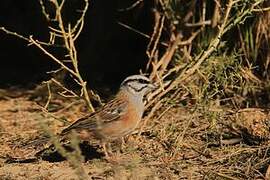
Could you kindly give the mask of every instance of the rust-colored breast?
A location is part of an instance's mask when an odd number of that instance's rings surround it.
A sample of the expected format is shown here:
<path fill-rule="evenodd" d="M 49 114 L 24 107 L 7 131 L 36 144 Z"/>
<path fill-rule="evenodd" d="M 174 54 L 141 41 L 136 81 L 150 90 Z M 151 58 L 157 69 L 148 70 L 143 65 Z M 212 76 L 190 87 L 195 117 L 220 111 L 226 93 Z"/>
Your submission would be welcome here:
<path fill-rule="evenodd" d="M 101 133 L 105 139 L 112 140 L 119 138 L 120 138 L 131 133 L 137 126 L 140 120 L 140 118 L 137 112 L 135 107 L 131 105 L 130 104 L 127 110 L 127 113 L 123 114 L 119 119 L 111 122 L 105 125 L 104 126 L 101 131 Z"/>

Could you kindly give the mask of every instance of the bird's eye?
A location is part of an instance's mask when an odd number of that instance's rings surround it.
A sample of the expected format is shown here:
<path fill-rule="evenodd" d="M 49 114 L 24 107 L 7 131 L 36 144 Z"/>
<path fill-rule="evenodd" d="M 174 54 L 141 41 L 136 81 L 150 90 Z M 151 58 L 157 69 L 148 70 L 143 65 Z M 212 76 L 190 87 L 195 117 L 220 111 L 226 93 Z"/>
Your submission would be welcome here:
<path fill-rule="evenodd" d="M 149 82 L 148 81 L 143 79 L 139 79 L 139 83 L 144 84 L 148 84 Z"/>

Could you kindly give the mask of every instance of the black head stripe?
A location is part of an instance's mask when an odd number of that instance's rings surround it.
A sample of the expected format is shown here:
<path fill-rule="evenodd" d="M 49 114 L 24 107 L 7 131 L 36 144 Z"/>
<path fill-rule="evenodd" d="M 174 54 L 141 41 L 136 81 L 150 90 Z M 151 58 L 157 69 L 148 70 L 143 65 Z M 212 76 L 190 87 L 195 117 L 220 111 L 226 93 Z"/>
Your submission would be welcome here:
<path fill-rule="evenodd" d="M 128 85 L 129 87 L 130 88 L 134 90 L 135 92 L 139 92 L 143 90 L 145 88 L 147 88 L 147 85 L 145 85 L 137 89 L 137 88 L 130 85 Z"/>
<path fill-rule="evenodd" d="M 140 79 L 129 79 L 123 82 L 123 85 L 127 85 L 129 82 L 135 82 L 136 81 L 142 84 L 149 84 L 149 80 L 138 78 Z"/>
<path fill-rule="evenodd" d="M 139 83 L 144 84 L 149 84 L 149 80 L 142 79 L 138 79 Z"/>

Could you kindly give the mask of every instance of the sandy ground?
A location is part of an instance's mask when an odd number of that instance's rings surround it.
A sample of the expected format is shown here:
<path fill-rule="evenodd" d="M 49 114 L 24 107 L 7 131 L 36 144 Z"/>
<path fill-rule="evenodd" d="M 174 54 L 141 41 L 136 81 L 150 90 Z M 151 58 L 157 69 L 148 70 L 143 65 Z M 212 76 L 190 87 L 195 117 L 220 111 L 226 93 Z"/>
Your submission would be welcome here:
<path fill-rule="evenodd" d="M 233 110 L 219 107 L 205 110 L 192 111 L 190 107 L 176 105 L 169 107 L 165 107 L 152 119 L 148 121 L 141 134 L 135 133 L 126 138 L 121 154 L 116 152 L 110 160 L 106 160 L 103 155 L 95 156 L 78 165 L 89 179 L 196 179 L 268 179 L 269 175 L 270 153 L 269 139 L 270 129 L 270 116 L 268 110 L 256 108 L 250 109 Z M 53 98 L 49 107 L 50 113 L 43 112 L 40 107 L 45 104 L 47 98 L 34 98 L 28 93 L 12 97 L 6 94 L 0 96 L 0 179 L 66 179 L 79 179 L 80 172 L 66 160 L 57 162 L 44 160 L 28 163 L 5 163 L 8 157 L 31 157 L 35 153 L 34 149 L 22 147 L 24 143 L 44 135 L 44 130 L 41 125 L 43 121 L 48 123 L 50 131 L 57 133 L 65 126 L 64 120 L 71 122 L 85 115 L 87 111 L 82 101 L 74 99 Z M 94 151 L 103 152 L 99 147 Z"/>

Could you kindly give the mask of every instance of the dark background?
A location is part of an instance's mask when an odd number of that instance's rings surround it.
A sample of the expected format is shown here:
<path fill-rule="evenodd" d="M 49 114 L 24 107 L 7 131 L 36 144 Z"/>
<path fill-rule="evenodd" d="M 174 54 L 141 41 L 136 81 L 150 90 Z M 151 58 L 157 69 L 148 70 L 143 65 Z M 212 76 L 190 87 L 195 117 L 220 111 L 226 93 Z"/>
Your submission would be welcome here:
<path fill-rule="evenodd" d="M 127 11 L 119 11 L 119 9 L 126 8 L 136 1 L 128 0 L 113 0 L 109 1 L 105 0 L 90 0 L 89 7 L 85 19 L 85 26 L 80 36 L 76 42 L 80 69 L 84 79 L 88 81 L 90 88 L 99 88 L 103 86 L 107 86 L 113 89 L 117 87 L 122 80 L 128 75 L 139 73 L 139 70 L 144 68 L 147 62 L 146 50 L 148 39 L 118 24 L 120 22 L 127 24 L 144 33 L 151 34 L 154 20 L 152 11 L 153 5 L 153 1 L 145 1 L 135 8 Z M 0 57 L 1 61 L 0 70 L 0 88 L 11 86 L 32 87 L 44 80 L 48 80 L 50 76 L 46 72 L 52 70 L 56 70 L 58 66 L 38 49 L 32 46 L 28 46 L 27 42 L 16 37 L 12 36 L 0 31 Z M 41 8 L 39 2 L 35 0 L 22 1 L 14 0 L 2 0 L 0 8 L 0 26 L 28 37 L 32 34 L 35 39 L 48 42 L 49 38 L 49 34 L 48 25 L 54 26 L 53 22 L 48 22 L 41 12 Z M 79 14 L 78 10 L 83 9 L 84 4 L 82 0 L 75 0 L 71 1 L 66 1 L 63 11 L 64 22 L 75 23 Z M 49 47 L 50 52 L 60 59 L 64 59 L 65 52 L 63 48 Z M 53 18 L 53 10 L 48 1 L 45 1 L 46 10 Z M 65 76 L 66 83 L 72 83 L 68 75 Z"/>

